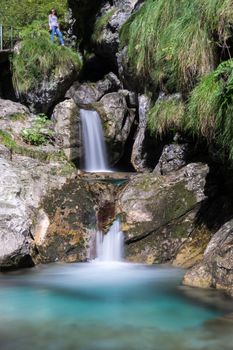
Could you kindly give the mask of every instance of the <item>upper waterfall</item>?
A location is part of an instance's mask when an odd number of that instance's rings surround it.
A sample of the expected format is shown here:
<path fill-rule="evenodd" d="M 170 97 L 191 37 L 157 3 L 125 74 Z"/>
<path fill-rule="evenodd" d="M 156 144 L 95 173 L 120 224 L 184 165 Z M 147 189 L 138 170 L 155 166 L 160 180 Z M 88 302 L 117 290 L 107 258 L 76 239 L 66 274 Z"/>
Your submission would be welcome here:
<path fill-rule="evenodd" d="M 106 147 L 105 145 L 103 131 L 101 123 L 100 118 L 97 112 L 92 110 L 88 110 L 80 109 L 80 115 L 82 126 L 82 134 L 84 150 L 84 169 L 89 172 L 103 172 L 110 171 L 108 166 L 107 157 Z"/>

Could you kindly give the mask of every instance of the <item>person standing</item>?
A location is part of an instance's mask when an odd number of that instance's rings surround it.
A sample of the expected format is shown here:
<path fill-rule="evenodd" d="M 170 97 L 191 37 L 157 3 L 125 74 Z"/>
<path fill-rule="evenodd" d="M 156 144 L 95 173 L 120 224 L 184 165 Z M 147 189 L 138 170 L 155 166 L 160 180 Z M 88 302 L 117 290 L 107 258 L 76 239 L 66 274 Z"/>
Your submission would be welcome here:
<path fill-rule="evenodd" d="M 57 13 L 55 9 L 53 9 L 50 11 L 49 18 L 49 29 L 51 33 L 51 40 L 54 44 L 54 39 L 55 33 L 58 37 L 61 45 L 64 46 L 64 42 L 62 34 L 60 30 L 57 15 Z"/>

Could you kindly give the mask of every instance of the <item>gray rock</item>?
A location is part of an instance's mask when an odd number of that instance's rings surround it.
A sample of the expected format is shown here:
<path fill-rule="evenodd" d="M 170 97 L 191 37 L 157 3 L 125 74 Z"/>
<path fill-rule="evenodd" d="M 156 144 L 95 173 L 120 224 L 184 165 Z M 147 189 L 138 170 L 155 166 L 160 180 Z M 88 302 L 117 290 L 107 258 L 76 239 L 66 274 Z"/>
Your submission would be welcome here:
<path fill-rule="evenodd" d="M 193 269 L 189 270 L 186 274 L 183 281 L 185 285 L 204 288 L 208 288 L 212 287 L 224 290 L 232 296 L 233 296 L 233 220 L 231 220 L 226 223 L 218 230 L 210 241 L 206 249 L 204 254 L 203 261 L 199 264 L 193 267 Z M 205 272 L 203 275 L 203 271 Z"/>
<path fill-rule="evenodd" d="M 80 141 L 80 135 L 81 131 L 80 128 L 79 113 L 79 109 L 72 99 L 66 100 L 58 104 L 55 108 L 53 112 L 52 119 L 54 123 L 54 129 L 56 136 L 56 142 L 59 147 L 63 150 L 68 160 L 73 161 L 79 160 L 81 151 L 80 150 L 81 146 Z"/>
<path fill-rule="evenodd" d="M 42 82 L 36 87 L 31 89 L 26 93 L 21 93 L 18 98 L 29 106 L 31 112 L 36 113 L 43 113 L 47 114 L 52 107 L 62 98 L 63 98 L 66 92 L 72 84 L 77 78 L 77 73 L 75 68 L 72 63 L 68 64 L 64 68 L 59 70 L 56 74 L 52 73 L 49 77 L 44 76 Z"/>
<path fill-rule="evenodd" d="M 149 174 L 141 174 L 133 176 L 129 182 L 118 195 L 116 204 L 117 208 L 117 213 L 121 216 L 126 239 L 126 254 L 128 259 L 132 261 L 144 263 L 157 263 L 174 262 L 182 249 L 183 255 L 179 262 L 178 266 L 192 265 L 202 257 L 207 244 L 210 238 L 210 232 L 206 229 L 200 230 L 195 225 L 195 219 L 201 203 L 205 198 L 204 190 L 205 184 L 205 179 L 208 172 L 208 166 L 200 163 L 193 163 L 178 171 L 165 176 L 157 176 L 153 173 Z M 193 256 L 192 261 L 188 261 L 191 255 L 190 251 L 194 249 L 196 243 L 200 241 L 200 236 L 203 242 L 197 256 Z M 184 253 L 183 247 L 187 248 Z"/>
<path fill-rule="evenodd" d="M 26 157 L 12 155 L 12 161 L 0 158 L 0 171 L 1 175 L 0 182 L 0 269 L 8 269 L 32 266 L 34 262 L 34 258 L 36 254 L 35 245 L 33 238 L 33 227 L 36 222 L 36 214 L 41 201 L 48 193 L 51 189 L 55 188 L 59 190 L 66 180 L 66 176 L 58 173 L 62 170 L 63 164 L 45 164 L 30 158 Z"/>
<path fill-rule="evenodd" d="M 110 73 L 106 75 L 104 79 L 95 83 L 86 83 L 80 84 L 79 82 L 75 82 L 67 92 L 65 97 L 73 99 L 77 105 L 84 105 L 99 101 L 104 95 L 110 92 L 117 91 L 120 86 L 120 82 L 117 77 L 114 73 Z"/>
<path fill-rule="evenodd" d="M 145 155 L 143 152 L 143 144 L 145 139 L 145 135 L 147 123 L 147 113 L 150 107 L 150 98 L 145 95 L 139 95 L 138 99 L 139 107 L 139 123 L 135 140 L 132 151 L 131 158 L 131 162 L 136 171 L 142 171 L 147 170 L 145 163 Z"/>
<path fill-rule="evenodd" d="M 7 132 L 14 136 L 19 137 L 23 128 L 27 128 L 31 127 L 31 124 L 34 117 L 30 112 L 28 108 L 21 104 L 13 101 L 0 99 L 0 130 Z"/>
<path fill-rule="evenodd" d="M 116 163 L 120 159 L 123 154 L 125 144 L 130 132 L 133 123 L 135 118 L 135 110 L 127 108 L 127 103 L 124 94 L 115 92 L 116 93 L 110 93 L 106 95 L 97 103 L 93 104 L 93 109 L 96 109 L 99 113 L 102 120 L 105 138 L 106 141 L 110 159 L 112 164 Z"/>
<path fill-rule="evenodd" d="M 12 156 L 11 157 L 11 152 L 8 148 L 3 145 L 0 144 L 0 158 L 6 159 L 7 160 L 11 160 Z"/>
<path fill-rule="evenodd" d="M 162 154 L 157 165 L 154 170 L 154 172 L 158 174 L 165 175 L 173 171 L 179 170 L 180 169 L 187 164 L 187 160 L 189 156 L 190 152 L 189 145 L 187 144 L 169 144 L 171 145 L 166 145 L 163 150 Z"/>
<path fill-rule="evenodd" d="M 3 119 L 16 119 L 25 118 L 29 116 L 30 114 L 29 109 L 25 106 L 19 103 L 11 101 L 11 100 L 0 99 L 0 120 Z"/>

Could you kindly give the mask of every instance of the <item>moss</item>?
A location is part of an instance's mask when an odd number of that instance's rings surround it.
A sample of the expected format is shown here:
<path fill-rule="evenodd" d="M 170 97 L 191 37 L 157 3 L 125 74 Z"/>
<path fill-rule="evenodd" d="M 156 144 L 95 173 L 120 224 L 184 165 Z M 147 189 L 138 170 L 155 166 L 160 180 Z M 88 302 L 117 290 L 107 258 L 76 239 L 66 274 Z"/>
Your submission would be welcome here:
<path fill-rule="evenodd" d="M 13 121 L 25 121 L 27 119 L 27 115 L 26 115 L 22 113 L 14 113 L 16 114 L 12 114 L 10 115 L 10 119 Z"/>
<path fill-rule="evenodd" d="M 1 143 L 7 147 L 13 153 L 39 160 L 44 162 L 57 161 L 66 161 L 66 158 L 63 151 L 51 152 L 47 152 L 43 149 L 38 149 L 30 147 L 27 147 L 20 144 L 15 141 L 10 134 L 10 133 L 0 130 L 0 143 Z"/>

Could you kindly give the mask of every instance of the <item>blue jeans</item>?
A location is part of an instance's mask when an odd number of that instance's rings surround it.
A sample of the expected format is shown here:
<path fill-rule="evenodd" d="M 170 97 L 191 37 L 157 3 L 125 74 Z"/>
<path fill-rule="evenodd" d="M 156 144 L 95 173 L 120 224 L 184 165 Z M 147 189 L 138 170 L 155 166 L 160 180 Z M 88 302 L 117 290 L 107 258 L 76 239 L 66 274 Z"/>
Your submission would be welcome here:
<path fill-rule="evenodd" d="M 54 26 L 52 27 L 51 36 L 51 40 L 54 44 L 54 37 L 55 33 L 59 38 L 61 46 L 62 45 L 64 45 L 64 42 L 62 34 L 58 27 Z"/>

